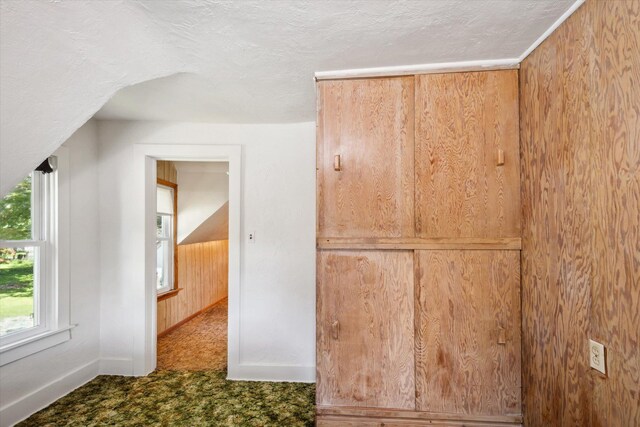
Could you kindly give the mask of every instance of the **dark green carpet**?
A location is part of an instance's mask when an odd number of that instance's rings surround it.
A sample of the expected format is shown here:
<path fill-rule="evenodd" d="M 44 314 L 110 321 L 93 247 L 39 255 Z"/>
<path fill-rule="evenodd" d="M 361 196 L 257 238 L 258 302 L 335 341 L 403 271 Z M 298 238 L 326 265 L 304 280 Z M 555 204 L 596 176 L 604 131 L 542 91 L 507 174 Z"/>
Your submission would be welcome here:
<path fill-rule="evenodd" d="M 230 381 L 225 380 L 226 372 L 212 371 L 157 371 L 146 377 L 100 376 L 17 425 L 22 427 L 29 426 L 314 426 L 315 390 L 314 384 Z"/>

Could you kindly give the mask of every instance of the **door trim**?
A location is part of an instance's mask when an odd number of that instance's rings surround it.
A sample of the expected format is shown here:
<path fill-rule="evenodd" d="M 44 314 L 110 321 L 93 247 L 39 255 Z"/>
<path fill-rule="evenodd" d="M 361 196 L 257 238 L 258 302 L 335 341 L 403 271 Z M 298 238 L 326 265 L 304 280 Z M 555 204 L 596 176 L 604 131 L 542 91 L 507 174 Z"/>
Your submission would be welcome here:
<path fill-rule="evenodd" d="M 228 299 L 229 303 L 228 326 L 228 377 L 233 378 L 239 367 L 240 319 L 240 248 L 241 238 L 240 227 L 242 191 L 242 146 L 235 145 L 134 144 L 134 164 L 131 189 L 133 194 L 135 216 L 132 227 L 138 229 L 143 229 L 145 233 L 131 233 L 132 244 L 137 249 L 131 253 L 133 269 L 131 282 L 140 284 L 132 294 L 132 306 L 142 308 L 131 313 L 131 327 L 133 331 L 133 375 L 138 376 L 146 375 L 155 370 L 157 359 L 157 304 L 155 288 L 155 222 L 149 212 L 155 212 L 156 202 L 156 160 L 185 161 L 224 161 L 229 163 L 229 258 Z"/>

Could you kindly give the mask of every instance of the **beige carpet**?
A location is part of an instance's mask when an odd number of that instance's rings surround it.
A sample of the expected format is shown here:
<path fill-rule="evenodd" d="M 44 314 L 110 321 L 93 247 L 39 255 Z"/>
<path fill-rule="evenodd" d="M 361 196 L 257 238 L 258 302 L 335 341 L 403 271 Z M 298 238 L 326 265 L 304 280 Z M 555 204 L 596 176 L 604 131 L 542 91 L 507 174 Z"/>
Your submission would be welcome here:
<path fill-rule="evenodd" d="M 227 365 L 227 334 L 228 300 L 225 298 L 211 308 L 159 339 L 157 347 L 157 370 L 201 371 L 205 370 L 226 371 Z"/>

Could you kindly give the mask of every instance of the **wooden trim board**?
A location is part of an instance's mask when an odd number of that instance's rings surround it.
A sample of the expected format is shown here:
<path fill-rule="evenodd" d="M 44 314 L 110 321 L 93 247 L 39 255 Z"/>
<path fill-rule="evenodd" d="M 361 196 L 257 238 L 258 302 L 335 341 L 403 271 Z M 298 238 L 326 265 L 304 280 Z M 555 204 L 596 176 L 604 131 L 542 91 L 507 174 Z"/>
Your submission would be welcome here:
<path fill-rule="evenodd" d="M 519 69 L 520 58 L 512 58 L 514 59 L 479 61 L 471 61 L 427 64 L 381 67 L 357 69 L 337 70 L 316 72 L 314 77 L 316 81 L 330 80 L 341 80 L 386 77 L 391 77 L 408 76 L 424 74 L 436 74 L 461 72 L 484 71 L 502 70 Z"/>
<path fill-rule="evenodd" d="M 178 289 L 173 289 L 164 293 L 158 295 L 157 297 L 157 301 L 162 301 L 169 298 L 176 296 L 183 288 L 176 288 Z"/>
<path fill-rule="evenodd" d="M 446 249 L 457 250 L 465 249 L 470 250 L 488 249 L 505 250 L 521 250 L 521 238 L 323 238 L 317 237 L 317 249 L 346 249 L 361 250 L 365 249 L 378 250 L 396 250 L 401 249 L 410 250 L 415 249 L 430 250 L 444 250 Z"/>
<path fill-rule="evenodd" d="M 522 422 L 522 415 L 498 415 L 494 416 L 482 415 L 471 415 L 444 413 L 429 412 L 406 410 L 380 409 L 349 407 L 336 407 L 318 406 L 316 412 L 318 418 L 328 416 L 359 417 L 403 419 L 412 420 L 449 421 L 470 422 L 513 425 L 520 425 Z"/>
<path fill-rule="evenodd" d="M 178 289 L 179 282 L 178 269 L 179 268 L 178 263 L 177 235 L 178 219 L 178 206 L 177 202 L 178 198 L 178 185 L 170 181 L 164 180 L 166 179 L 157 178 L 157 184 L 172 188 L 173 190 L 173 208 L 174 212 L 173 217 L 173 264 L 173 281 L 172 288 L 171 292 Z M 165 298 L 159 299 L 158 297 L 158 301 L 168 298 L 174 295 L 170 295 Z"/>

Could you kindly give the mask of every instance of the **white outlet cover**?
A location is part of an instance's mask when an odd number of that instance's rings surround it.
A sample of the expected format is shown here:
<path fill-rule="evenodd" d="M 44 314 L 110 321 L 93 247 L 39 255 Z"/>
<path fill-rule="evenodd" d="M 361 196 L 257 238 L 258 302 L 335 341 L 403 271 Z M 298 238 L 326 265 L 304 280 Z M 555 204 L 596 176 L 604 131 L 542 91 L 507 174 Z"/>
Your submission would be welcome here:
<path fill-rule="evenodd" d="M 256 236 L 255 231 L 251 231 L 251 233 L 250 231 L 247 237 L 249 243 L 255 243 Z"/>
<path fill-rule="evenodd" d="M 605 349 L 604 345 L 598 342 L 589 339 L 589 355 L 590 367 L 606 375 L 606 366 Z"/>

